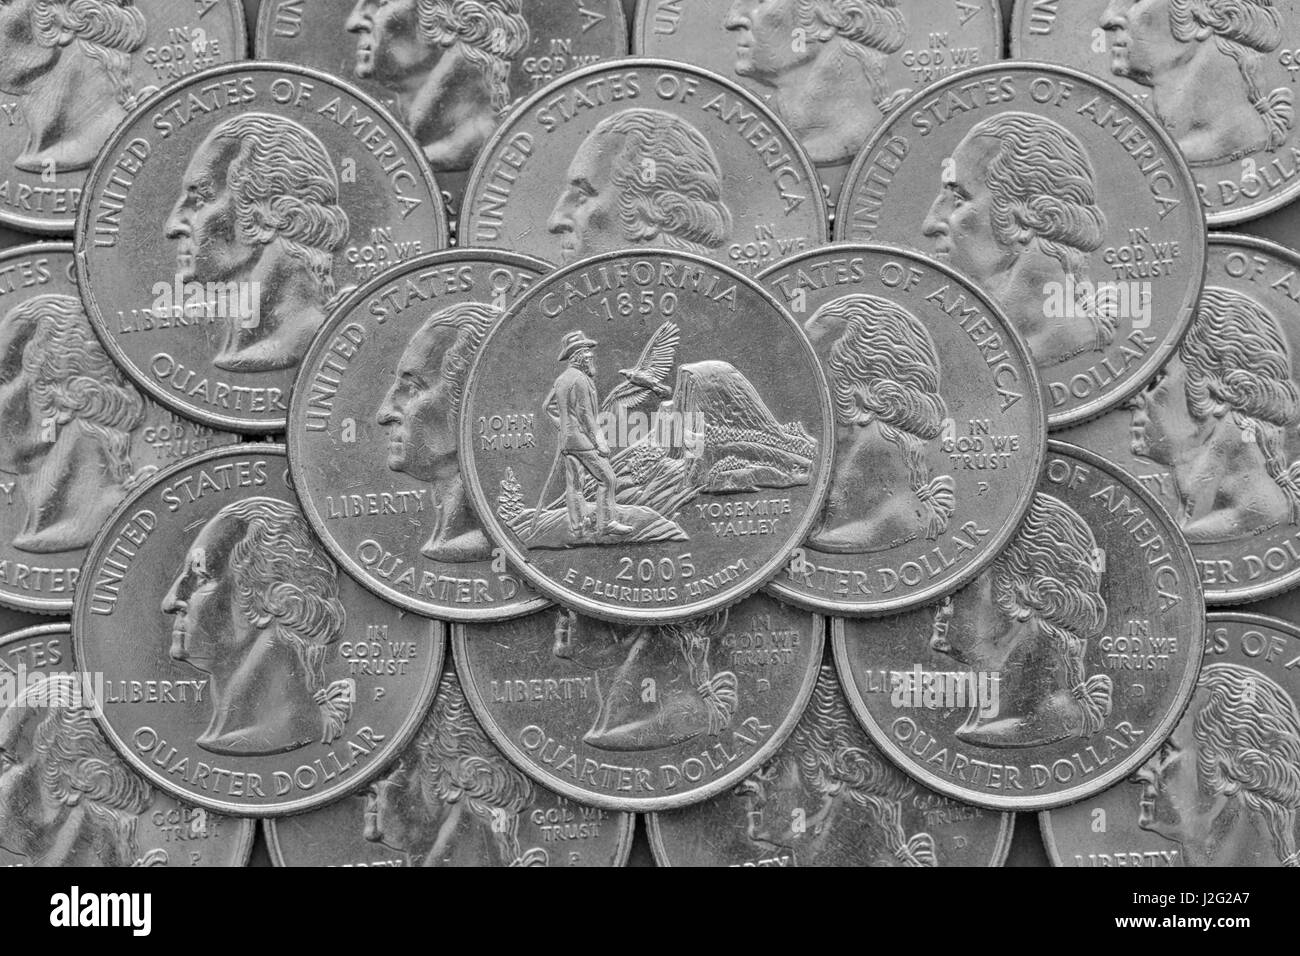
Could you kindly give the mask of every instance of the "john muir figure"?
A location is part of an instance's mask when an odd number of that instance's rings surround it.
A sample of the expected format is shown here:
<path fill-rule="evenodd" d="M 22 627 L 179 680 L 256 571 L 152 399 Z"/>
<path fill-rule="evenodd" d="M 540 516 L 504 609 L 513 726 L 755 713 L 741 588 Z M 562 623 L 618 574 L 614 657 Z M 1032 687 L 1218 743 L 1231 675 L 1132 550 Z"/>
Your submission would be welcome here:
<path fill-rule="evenodd" d="M 1096 539 L 1085 521 L 1065 503 L 1037 492 L 1014 538 L 989 569 L 947 601 L 936 612 L 930 647 L 980 672 L 999 675 L 1000 712 L 984 717 L 976 707 L 956 734 L 963 741 L 993 747 L 1030 747 L 1098 733 L 1111 711 L 1112 680 L 1106 675 L 1086 675 L 1086 644 L 1103 633 L 1108 611 L 1102 592 Z"/>
<path fill-rule="evenodd" d="M 1251 668 L 1222 662 L 1203 666 L 1190 706 L 1170 737 L 1130 780 L 1141 787 L 1138 825 L 1178 845 L 1188 866 L 1300 866 L 1297 844 L 1297 812 L 1300 808 L 1300 713 L 1292 696 L 1271 678 Z"/>
<path fill-rule="evenodd" d="M 832 665 L 823 665 L 806 711 L 791 736 L 776 755 L 734 789 L 746 807 L 744 827 L 747 838 L 761 854 L 782 856 L 799 866 L 936 867 L 936 843 L 928 832 L 907 833 L 905 822 L 910 802 L 920 794 L 914 783 L 883 757 L 851 714 Z"/>
<path fill-rule="evenodd" d="M 1285 143 L 1294 125 L 1294 92 L 1283 86 L 1270 91 L 1263 87 L 1267 56 L 1280 48 L 1285 38 L 1282 17 L 1272 0 L 1109 0 L 1100 24 L 1110 35 L 1111 73 L 1151 88 L 1151 106 L 1192 165 L 1230 162 L 1256 152 L 1277 150 Z"/>
<path fill-rule="evenodd" d="M 777 112 L 791 128 L 817 165 L 848 163 L 858 153 L 885 116 L 909 96 L 911 89 L 889 89 L 884 76 L 888 56 L 904 48 L 908 33 L 901 0 L 732 0 L 724 25 L 736 35 L 735 74 L 772 89 Z"/>
<path fill-rule="evenodd" d="M 1276 318 L 1254 299 L 1237 291 L 1211 286 L 1204 290 L 1195 319 L 1177 352 L 1151 384 L 1132 403 L 1132 452 L 1171 468 L 1179 503 L 1176 519 L 1192 543 L 1217 542 L 1249 537 L 1275 527 L 1300 523 L 1300 465 L 1289 458 L 1286 441 L 1300 421 L 1300 390 L 1293 378 L 1291 347 Z"/>
<path fill-rule="evenodd" d="M 388 428 L 388 468 L 431 484 L 432 522 L 429 538 L 420 551 L 432 560 L 454 563 L 488 560 L 493 550 L 467 498 L 460 473 L 458 451 L 458 417 L 467 371 L 489 328 L 503 313 L 489 304 L 468 302 L 456 304 L 431 315 L 414 334 L 397 364 L 394 381 L 378 410 L 377 423 Z"/>
<path fill-rule="evenodd" d="M 414 741 L 409 745 L 396 766 L 365 792 L 364 838 L 404 853 L 409 866 L 548 866 L 549 856 L 545 849 L 521 847 L 519 826 L 535 802 L 535 785 L 494 746 L 475 719 L 453 670 L 446 670 L 431 709 Z"/>
<path fill-rule="evenodd" d="M 594 349 L 597 343 L 580 331 L 572 331 L 563 337 L 557 361 L 567 364 L 543 402 L 544 409 L 559 431 L 558 457 L 563 466 L 566 511 L 569 533 L 574 538 L 631 534 L 634 528 L 619 521 L 616 501 L 617 481 L 610 463 L 610 449 L 599 418 L 600 406 L 595 384 L 596 366 Z M 594 512 L 589 510 L 583 484 L 588 475 L 595 484 Z M 537 514 L 542 513 L 540 501 Z"/>
<path fill-rule="evenodd" d="M 212 362 L 217 368 L 239 372 L 259 372 L 293 368 L 300 362 L 337 292 L 333 272 L 334 257 L 348 239 L 349 220 L 340 204 L 339 177 L 325 147 L 309 129 L 283 117 L 251 112 L 235 116 L 216 127 L 196 150 L 182 178 L 180 194 L 166 223 L 166 236 L 177 245 L 177 277 L 181 283 L 248 284 L 255 294 L 228 296 L 238 302 L 251 298 L 258 304 L 253 315 L 226 315 L 223 342 Z"/>
<path fill-rule="evenodd" d="M 152 807 L 154 790 L 111 749 L 94 722 L 91 709 L 83 703 L 75 677 L 65 674 L 46 677 L 25 686 L 16 700 L 0 712 L 0 849 L 20 857 L 24 865 L 120 867 L 165 864 L 168 853 L 160 849 L 141 856 L 137 839 L 137 820 Z"/>
<path fill-rule="evenodd" d="M 822 551 L 845 553 L 879 551 L 922 537 L 932 541 L 946 530 L 954 507 L 954 484 L 951 476 L 931 476 L 926 444 L 940 437 L 948 412 L 939 390 L 940 376 L 937 350 L 922 322 L 895 303 L 866 293 L 853 293 L 824 304 L 804 325 L 828 372 L 835 405 L 837 443 L 831 489 L 821 523 L 810 536 L 808 544 Z"/>
<path fill-rule="evenodd" d="M 282 753 L 313 743 L 331 743 L 341 736 L 352 711 L 352 688 L 346 679 L 327 684 L 323 668 L 336 641 L 342 636 L 346 614 L 338 592 L 338 571 L 295 508 L 281 500 L 260 497 L 244 499 L 225 506 L 200 529 L 161 607 L 174 618 L 170 655 L 209 675 L 212 715 L 208 727 L 196 740 L 199 747 L 218 754 L 267 755 Z"/>
<path fill-rule="evenodd" d="M 512 63 L 529 46 L 531 30 L 523 14 L 523 0 L 358 0 L 346 22 L 346 30 L 357 35 L 354 71 L 357 78 L 378 81 L 397 98 L 397 111 L 420 145 L 435 172 L 468 170 L 497 126 L 498 120 L 520 94 L 511 90 Z"/>
<path fill-rule="evenodd" d="M 722 170 L 710 143 L 698 130 L 676 116 L 659 110 L 632 108 L 603 119 L 580 145 L 566 173 L 566 181 L 548 222 L 549 231 L 560 238 L 560 259 L 566 263 L 601 253 L 637 246 L 657 246 L 709 255 L 723 246 L 731 236 L 732 216 L 722 196 Z"/>
<path fill-rule="evenodd" d="M 1070 131 L 1045 117 L 1017 112 L 1003 112 L 975 124 L 941 168 L 941 188 L 922 226 L 923 234 L 933 240 L 933 253 L 976 280 L 1001 306 L 1026 340 L 1038 368 L 1057 366 L 1087 352 L 1101 351 L 1115 339 L 1118 321 L 1113 308 L 1098 305 L 1089 278 L 1089 257 L 1103 242 L 1107 219 L 1099 206 L 1095 169 L 1082 143 Z M 1072 289 L 1078 293 L 1077 307 L 1055 316 L 1044 306 L 1049 289 Z"/>
<path fill-rule="evenodd" d="M 21 529 L 13 538 L 14 548 L 31 553 L 59 553 L 87 547 L 113 510 L 134 487 L 157 470 L 151 467 L 136 470 L 131 457 L 133 436 L 145 419 L 143 398 L 126 381 L 93 332 L 78 298 L 48 293 L 27 300 L 0 317 L 0 424 L 5 438 L 0 443 L 0 471 L 16 476 L 27 511 Z"/>
<path fill-rule="evenodd" d="M 132 54 L 144 47 L 147 32 L 145 18 L 132 0 L 13 0 L 0 5 L 0 92 L 16 97 L 27 135 L 26 145 L 14 164 L 17 169 L 34 173 L 75 171 L 89 167 L 110 133 L 134 107 L 136 98 L 131 79 Z"/>

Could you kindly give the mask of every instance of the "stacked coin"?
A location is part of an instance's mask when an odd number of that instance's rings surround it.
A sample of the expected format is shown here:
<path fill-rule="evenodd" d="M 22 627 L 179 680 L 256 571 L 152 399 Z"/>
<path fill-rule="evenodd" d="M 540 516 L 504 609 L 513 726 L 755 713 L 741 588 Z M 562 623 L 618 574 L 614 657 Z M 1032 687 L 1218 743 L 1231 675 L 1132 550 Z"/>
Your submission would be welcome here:
<path fill-rule="evenodd" d="M 412 0 L 258 4 L 251 44 L 239 2 L 193 9 L 164 0 L 90 0 L 0 11 L 0 225 L 56 238 L 0 237 L 0 604 L 15 613 L 0 626 L 0 858 L 16 865 L 245 865 L 253 852 L 279 866 L 618 866 L 639 856 L 674 866 L 998 866 L 1043 844 L 1054 865 L 1300 865 L 1292 822 L 1300 800 L 1300 712 L 1290 684 L 1300 567 L 1300 265 L 1293 94 L 1282 39 L 1300 27 L 1299 0 L 1150 5 L 1125 0 L 909 7 L 895 0 L 563 0 Z"/>

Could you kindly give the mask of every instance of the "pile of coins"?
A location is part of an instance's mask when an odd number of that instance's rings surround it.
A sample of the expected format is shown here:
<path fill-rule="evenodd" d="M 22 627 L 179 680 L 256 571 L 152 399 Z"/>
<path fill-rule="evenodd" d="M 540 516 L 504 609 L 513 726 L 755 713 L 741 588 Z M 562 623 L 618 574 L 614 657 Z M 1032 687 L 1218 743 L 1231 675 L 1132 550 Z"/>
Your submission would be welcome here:
<path fill-rule="evenodd" d="M 1300 630 L 1286 592 L 1300 583 L 1300 255 L 1272 239 L 1299 236 L 1300 142 L 1295 113 L 1300 0 L 1022 0 L 1006 11 L 992 0 L 640 0 L 317 0 L 262 0 L 251 34 L 238 0 L 16 0 L 0 10 L 0 224 L 32 235 L 0 251 L 0 603 L 13 610 L 0 649 L 0 864 L 245 865 L 260 836 L 276 865 L 623 866 L 640 815 L 660 865 L 1002 866 L 1018 812 L 1035 812 L 1052 863 L 1099 866 L 1300 865 L 1295 820 L 1300 807 Z"/>

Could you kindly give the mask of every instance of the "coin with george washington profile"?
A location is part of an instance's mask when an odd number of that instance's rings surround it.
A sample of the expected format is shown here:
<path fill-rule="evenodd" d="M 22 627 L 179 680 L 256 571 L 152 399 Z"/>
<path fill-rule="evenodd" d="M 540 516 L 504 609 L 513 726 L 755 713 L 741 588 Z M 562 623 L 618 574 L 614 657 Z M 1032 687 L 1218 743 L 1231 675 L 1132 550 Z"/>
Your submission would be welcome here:
<path fill-rule="evenodd" d="M 48 242 L 0 251 L 0 426 L 5 436 L 0 455 L 0 605 L 44 613 L 70 614 L 81 563 L 92 540 L 114 508 L 159 470 L 187 456 L 236 442 L 236 435 L 184 420 L 143 395 L 116 366 L 91 328 L 75 283 L 71 242 Z"/>
<path fill-rule="evenodd" d="M 80 668 L 104 677 L 91 694 L 107 738 L 120 755 L 155 786 L 205 809 L 245 816 L 269 816 L 308 809 L 352 791 L 377 775 L 414 734 L 436 687 L 443 658 L 443 624 L 398 611 L 344 575 L 311 530 L 296 501 L 282 445 L 243 444 L 190 458 L 147 482 L 109 518 L 86 558 L 86 581 L 74 610 L 75 655 Z"/>
<path fill-rule="evenodd" d="M 1114 464 L 1080 448 L 1052 440 L 1039 484 L 1011 541 L 973 582 L 939 604 L 885 620 L 837 619 L 833 624 L 835 657 L 854 711 L 881 750 L 912 777 L 945 795 L 980 806 L 1008 810 L 1048 809 L 1094 795 L 1140 768 L 1172 730 L 1192 694 L 1206 639 L 1204 603 L 1190 548 L 1164 508 L 1137 480 Z"/>
<path fill-rule="evenodd" d="M 206 71 L 140 107 L 120 125 L 90 173 L 77 239 L 77 277 L 90 318 L 110 354 L 135 385 L 166 406 L 194 420 L 247 433 L 282 433 L 296 368 L 328 314 L 348 292 L 392 264 L 448 245 L 445 213 L 436 181 L 410 136 L 382 106 L 342 80 L 289 64 L 245 63 Z"/>

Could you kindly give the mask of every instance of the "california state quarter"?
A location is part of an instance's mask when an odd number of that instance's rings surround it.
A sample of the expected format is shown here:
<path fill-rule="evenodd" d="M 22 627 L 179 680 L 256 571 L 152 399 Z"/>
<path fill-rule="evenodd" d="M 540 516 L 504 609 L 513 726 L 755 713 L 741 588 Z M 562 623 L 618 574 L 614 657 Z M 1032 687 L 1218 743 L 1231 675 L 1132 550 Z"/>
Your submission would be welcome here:
<path fill-rule="evenodd" d="M 257 58 L 298 63 L 351 79 L 399 117 L 414 137 L 448 197 L 452 218 L 457 216 L 466 179 L 476 157 L 512 105 L 570 70 L 627 54 L 627 28 L 620 0 L 330 0 L 308 4 L 301 0 L 267 0 L 261 4 L 255 42 Z"/>
<path fill-rule="evenodd" d="M 891 115 L 855 162 L 841 197 L 836 229 L 839 240 L 901 244 L 933 255 L 977 282 L 999 305 L 1026 340 L 1040 373 L 1050 425 L 1054 429 L 1096 416 L 1132 396 L 1172 353 L 1191 319 L 1204 274 L 1205 219 L 1192 176 L 1172 139 L 1130 98 L 1108 84 L 1083 73 L 1043 64 L 1011 61 L 963 71 L 916 95 Z"/>
<path fill-rule="evenodd" d="M 650 842 L 656 860 L 661 866 L 880 867 L 998 866 L 1007 858 L 1015 815 L 969 806 L 923 788 L 882 756 L 852 715 L 831 662 L 823 662 L 810 702 L 791 736 L 776 754 L 731 790 L 688 808 L 657 813 L 646 817 Z"/>
<path fill-rule="evenodd" d="M 95 722 L 85 689 L 93 684 L 93 676 L 73 669 L 69 624 L 45 624 L 0 637 L 0 684 L 8 687 L 0 713 L 0 850 L 0 866 L 43 867 L 67 866 L 86 867 L 241 867 L 249 862 L 256 824 L 189 806 L 151 785 L 112 750 Z"/>
<path fill-rule="evenodd" d="M 116 130 L 89 176 L 76 237 L 77 277 L 89 316 L 115 360 L 139 386 L 169 408 L 205 424 L 251 433 L 284 432 L 293 376 L 313 337 L 340 296 L 390 266 L 447 244 L 446 219 L 437 186 L 414 141 L 387 112 L 362 92 L 323 73 L 283 64 L 243 63 L 209 70 L 141 106 Z"/>
<path fill-rule="evenodd" d="M 1204 605 L 1190 550 L 1165 510 L 1135 479 L 1102 457 L 1053 440 L 1038 490 L 1012 541 L 974 582 L 938 605 L 882 621 L 835 620 L 835 658 L 855 713 L 884 753 L 918 781 L 946 795 L 981 806 L 1010 810 L 1046 809 L 1084 799 L 1125 778 L 1148 759 L 1177 722 L 1192 692 L 1205 643 Z"/>
<path fill-rule="evenodd" d="M 471 710 L 449 661 L 431 709 L 417 734 L 395 765 L 362 791 L 311 812 L 263 823 L 271 859 L 278 866 L 620 867 L 624 865 L 631 850 L 635 816 L 577 804 L 537 784 L 510 762 L 485 733 Z"/>
<path fill-rule="evenodd" d="M 0 223 L 36 233 L 72 233 L 88 172 L 114 128 L 155 91 L 212 66 L 242 60 L 246 54 L 246 31 L 243 8 L 239 0 L 18 0 L 0 5 Z"/>
<path fill-rule="evenodd" d="M 1001 59 L 1002 25 L 999 0 L 953 3 L 906 3 L 899 0 L 707 0 L 685 3 L 675 0 L 640 0 L 633 24 L 633 51 L 639 55 L 686 61 L 732 79 L 768 103 L 800 141 L 817 168 L 833 208 L 848 167 L 882 120 L 914 91 L 962 69 Z"/>
<path fill-rule="evenodd" d="M 0 595 L 0 604 L 47 614 L 70 614 L 79 570 L 87 548 L 115 507 L 155 472 L 188 455 L 235 442 L 236 436 L 183 420 L 143 396 L 116 367 L 93 332 L 77 290 L 71 242 L 48 242 L 0 251 L 0 432 Z"/>
<path fill-rule="evenodd" d="M 1170 511 L 1192 547 L 1208 603 L 1235 604 L 1265 598 L 1300 584 L 1300 359 L 1300 254 L 1260 239 L 1227 234 L 1211 234 L 1206 285 L 1193 324 L 1174 355 L 1145 388 L 1125 406 L 1062 436 L 1119 463 L 1137 477 Z"/>
<path fill-rule="evenodd" d="M 914 253 L 886 247 L 840 244 L 785 260 L 761 274 L 758 280 L 801 321 L 830 381 L 836 427 L 834 465 L 827 502 L 810 535 L 770 587 L 781 599 L 838 615 L 866 615 L 902 611 L 951 593 L 991 562 L 1012 534 L 1029 503 L 1045 454 L 1046 434 L 1040 387 L 1029 352 L 998 307 L 954 270 Z"/>
<path fill-rule="evenodd" d="M 536 590 L 587 615 L 630 622 L 665 623 L 699 616 L 733 603 L 774 578 L 820 513 L 829 481 L 833 428 L 826 378 L 805 334 L 771 295 L 742 274 L 693 254 L 651 250 L 603 255 L 562 269 L 537 281 L 487 333 L 471 367 L 461 406 L 460 455 L 472 503 L 489 536 Z"/>
<path fill-rule="evenodd" d="M 1107 79 L 1137 99 L 1161 122 L 1186 158 L 1195 176 L 1211 227 L 1239 223 L 1281 207 L 1300 196 L 1300 137 L 1296 129 L 1296 39 L 1300 34 L 1300 2 L 1290 0 L 1073 0 L 1067 5 L 1017 0 L 1011 34 L 1012 56 L 1059 63 Z"/>
<path fill-rule="evenodd" d="M 1056 866 L 1235 867 L 1300 867 L 1294 818 L 1299 798 L 1295 781 L 1300 778 L 1300 685 L 1294 666 L 1300 654 L 1300 629 L 1282 620 L 1234 611 L 1208 614 L 1205 658 L 1189 705 L 1179 724 L 1157 750 L 1129 779 L 1083 802 L 1040 814 L 1040 826 L 1049 857 Z"/>
<path fill-rule="evenodd" d="M 305 358 L 290 406 L 289 459 L 304 512 L 337 561 L 356 579 L 386 600 L 423 615 L 460 620 L 488 620 L 528 613 L 547 604 L 506 564 L 504 553 L 490 542 L 472 507 L 459 468 L 459 414 L 470 363 L 489 330 L 509 304 L 551 268 L 546 263 L 504 252 L 455 250 L 418 257 L 363 286 L 333 312 Z M 526 430 L 516 427 L 513 432 L 521 443 Z"/>
<path fill-rule="evenodd" d="M 73 614 L 75 657 L 81 670 L 102 676 L 102 688 L 92 688 L 101 726 L 116 750 L 154 785 L 205 810 L 255 817 L 299 812 L 329 802 L 365 784 L 401 753 L 423 719 L 440 678 L 445 626 L 391 607 L 340 571 L 299 512 L 281 445 L 245 444 L 193 457 L 161 473 L 123 503 L 91 546 Z"/>
<path fill-rule="evenodd" d="M 826 208 L 816 171 L 792 135 L 770 109 L 728 79 L 686 64 L 662 60 L 622 59 L 569 73 L 514 108 L 481 153 L 467 185 L 458 236 L 461 245 L 503 248 L 566 264 L 602 253 L 640 247 L 662 247 L 699 253 L 751 275 L 780 258 L 825 244 L 828 237 Z"/>
<path fill-rule="evenodd" d="M 664 810 L 700 802 L 737 784 L 779 748 L 793 730 L 812 693 L 822 655 L 823 618 L 758 594 L 715 614 L 672 625 L 610 624 L 560 608 L 505 622 L 453 626 L 453 656 L 463 689 L 484 729 L 507 756 L 537 782 L 581 804 L 623 811 Z"/>

